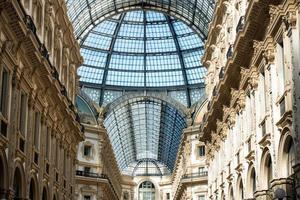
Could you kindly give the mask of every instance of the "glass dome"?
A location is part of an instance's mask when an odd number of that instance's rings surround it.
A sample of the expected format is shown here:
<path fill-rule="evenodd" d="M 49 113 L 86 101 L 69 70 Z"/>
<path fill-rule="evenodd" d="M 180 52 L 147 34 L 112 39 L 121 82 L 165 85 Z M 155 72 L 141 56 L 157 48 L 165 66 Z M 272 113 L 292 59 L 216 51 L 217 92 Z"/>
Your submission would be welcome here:
<path fill-rule="evenodd" d="M 203 52 L 203 41 L 194 31 L 181 21 L 164 14 L 152 11 L 139 10 L 120 14 L 104 21 L 93 28 L 80 40 L 81 50 L 84 60 L 84 64 L 79 68 L 78 73 L 80 76 L 81 85 L 101 89 L 100 94 L 104 90 L 117 90 L 121 91 L 128 90 L 165 90 L 169 88 L 173 90 L 180 91 L 204 87 L 204 78 L 206 71 L 204 67 L 200 65 L 200 59 Z M 106 101 L 102 99 L 99 96 L 100 101 Z M 188 99 L 190 94 L 186 94 Z"/>

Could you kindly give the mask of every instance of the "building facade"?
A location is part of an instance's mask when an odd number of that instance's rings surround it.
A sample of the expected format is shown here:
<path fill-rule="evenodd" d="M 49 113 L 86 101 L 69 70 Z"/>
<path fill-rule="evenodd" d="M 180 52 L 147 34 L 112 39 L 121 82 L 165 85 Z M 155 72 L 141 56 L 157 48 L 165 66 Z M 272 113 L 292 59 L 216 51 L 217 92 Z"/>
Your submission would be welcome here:
<path fill-rule="evenodd" d="M 208 71 L 207 80 L 207 92 L 209 97 L 208 110 L 203 119 L 201 130 L 203 134 L 200 140 L 205 141 L 207 149 L 209 199 L 299 199 L 299 153 L 299 146 L 299 91 L 299 2 L 291 0 L 273 1 L 219 0 L 216 5 L 215 14 L 210 27 L 209 36 L 205 48 L 205 54 L 202 60 Z"/>
<path fill-rule="evenodd" d="M 74 199 L 75 189 L 75 181 L 74 176 L 77 151 L 77 144 L 84 139 L 77 113 L 74 106 L 78 79 L 76 73 L 77 67 L 83 62 L 79 52 L 79 47 L 73 35 L 71 25 L 67 17 L 64 2 L 60 1 L 39 1 L 24 0 L 20 1 L 0 1 L 0 95 L 0 133 L 0 199 Z"/>
<path fill-rule="evenodd" d="M 229 200 L 256 199 L 260 200 L 283 199 L 300 199 L 300 157 L 299 153 L 300 110 L 300 0 L 294 0 L 157 0 L 153 1 L 135 0 L 118 1 L 106 0 L 0 0 L 0 199 L 63 200 L 67 199 L 90 200 Z"/>

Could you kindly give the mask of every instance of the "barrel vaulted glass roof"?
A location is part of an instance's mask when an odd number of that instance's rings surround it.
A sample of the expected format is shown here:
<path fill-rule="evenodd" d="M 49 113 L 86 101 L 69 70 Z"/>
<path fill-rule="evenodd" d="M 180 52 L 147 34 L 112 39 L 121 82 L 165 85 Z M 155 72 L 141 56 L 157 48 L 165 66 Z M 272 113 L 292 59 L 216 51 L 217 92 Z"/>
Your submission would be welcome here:
<path fill-rule="evenodd" d="M 84 64 L 79 68 L 78 73 L 81 77 L 80 81 L 82 85 L 100 89 L 99 94 L 99 98 L 100 104 L 103 104 L 105 90 L 143 90 L 152 89 L 163 90 L 168 89 L 184 91 L 187 99 L 185 105 L 191 105 L 191 94 L 190 90 L 204 88 L 204 83 L 205 69 L 200 63 L 200 59 L 203 53 L 203 41 L 194 31 L 181 21 L 164 14 L 152 11 L 138 10 L 119 14 L 100 23 L 87 33 L 84 37 L 80 38 L 81 52 L 84 58 Z"/>
<path fill-rule="evenodd" d="M 69 16 L 73 24 L 75 34 L 81 46 L 81 53 L 84 59 L 84 63 L 78 70 L 82 90 L 89 98 L 107 109 L 104 124 L 107 130 L 119 167 L 124 174 L 139 175 L 163 175 L 172 172 L 183 130 L 187 126 L 185 113 L 185 109 L 200 99 L 204 93 L 204 78 L 206 71 L 200 62 L 203 52 L 204 41 L 208 32 L 208 26 L 213 12 L 214 0 L 85 0 L 66 0 Z"/>
<path fill-rule="evenodd" d="M 133 174 L 134 175 L 163 175 L 172 171 L 176 157 L 179 144 L 181 140 L 182 131 L 186 126 L 185 114 L 172 104 L 157 98 L 147 97 L 136 97 L 125 100 L 111 107 L 104 122 L 106 128 L 114 150 L 118 164 L 122 172 L 129 175 Z"/>

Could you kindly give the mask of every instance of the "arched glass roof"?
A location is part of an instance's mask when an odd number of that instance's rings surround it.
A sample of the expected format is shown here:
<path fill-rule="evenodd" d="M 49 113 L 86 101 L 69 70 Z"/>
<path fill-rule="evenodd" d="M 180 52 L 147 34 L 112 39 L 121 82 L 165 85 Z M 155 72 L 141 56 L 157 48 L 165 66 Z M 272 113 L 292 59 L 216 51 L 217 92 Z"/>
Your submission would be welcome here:
<path fill-rule="evenodd" d="M 185 115 L 173 105 L 160 99 L 149 97 L 135 97 L 123 101 L 109 110 L 105 119 L 104 124 L 112 144 L 113 149 L 120 169 L 124 174 L 141 174 L 145 173 L 155 175 L 164 174 L 173 170 L 173 168 L 181 138 L 183 129 L 187 126 L 186 122 Z M 143 169 L 138 169 L 142 166 Z"/>
<path fill-rule="evenodd" d="M 191 27 L 203 38 L 205 38 L 208 32 L 208 25 L 212 17 L 214 7 L 215 3 L 214 4 L 215 0 L 146 0 L 148 1 L 143 0 L 66 0 L 69 16 L 74 26 L 74 32 L 78 39 L 84 37 L 86 33 L 101 21 L 121 12 L 135 10 L 139 9 L 152 10 L 160 11 L 179 18 L 187 23 Z"/>
<path fill-rule="evenodd" d="M 110 139 L 119 167 L 124 174 L 139 175 L 162 175 L 170 173 L 173 169 L 183 129 L 187 126 L 185 113 L 182 108 L 189 107 L 204 95 L 204 78 L 206 71 L 200 63 L 205 39 L 208 31 L 208 26 L 213 12 L 214 0 L 126 0 L 66 0 L 69 16 L 73 24 L 75 34 L 80 44 L 84 62 L 78 71 L 81 89 L 90 99 L 107 109 L 104 124 Z"/>
<path fill-rule="evenodd" d="M 171 88 L 175 90 L 185 91 L 189 102 L 191 97 L 188 90 L 198 88 L 204 88 L 204 78 L 206 70 L 200 63 L 200 59 L 203 53 L 203 41 L 194 31 L 181 21 L 171 17 L 165 14 L 152 11 L 139 10 L 123 13 L 106 20 L 96 26 L 80 40 L 81 48 L 81 52 L 84 58 L 84 64 L 79 68 L 78 73 L 81 77 L 81 84 L 89 87 L 101 89 L 99 100 L 103 103 L 104 90 L 119 89 L 119 91 L 126 90 L 146 90 L 150 89 L 163 90 L 167 88 Z"/>

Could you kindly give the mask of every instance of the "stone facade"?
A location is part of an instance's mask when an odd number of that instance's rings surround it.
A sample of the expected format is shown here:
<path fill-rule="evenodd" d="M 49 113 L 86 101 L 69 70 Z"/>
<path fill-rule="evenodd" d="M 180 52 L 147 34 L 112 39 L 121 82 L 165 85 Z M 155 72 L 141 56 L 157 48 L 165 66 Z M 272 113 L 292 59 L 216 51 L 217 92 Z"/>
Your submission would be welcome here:
<path fill-rule="evenodd" d="M 209 97 L 208 110 L 204 117 L 203 123 L 200 130 L 203 134 L 201 140 L 205 142 L 207 147 L 208 183 L 210 199 L 277 199 L 280 192 L 287 199 L 299 199 L 299 156 L 299 108 L 300 85 L 299 80 L 299 35 L 300 31 L 299 16 L 300 1 L 289 0 L 272 1 L 221 0 L 217 2 L 214 18 L 211 24 L 208 38 L 205 48 L 205 54 L 202 61 L 208 69 L 207 84 L 207 92 Z"/>
<path fill-rule="evenodd" d="M 0 199 L 74 199 L 75 183 L 74 175 L 77 150 L 77 144 L 84 139 L 74 103 L 78 78 L 76 74 L 77 67 L 83 62 L 79 52 L 79 47 L 73 35 L 71 25 L 67 17 L 64 1 L 54 0 L 55 1 L 8 0 L 0 2 L 0 87 L 1 93 L 0 126 Z"/>

